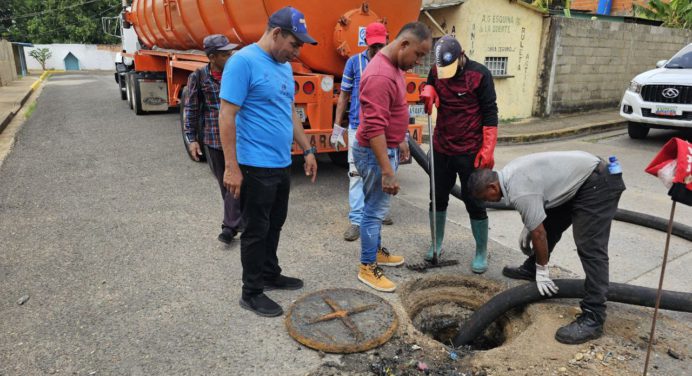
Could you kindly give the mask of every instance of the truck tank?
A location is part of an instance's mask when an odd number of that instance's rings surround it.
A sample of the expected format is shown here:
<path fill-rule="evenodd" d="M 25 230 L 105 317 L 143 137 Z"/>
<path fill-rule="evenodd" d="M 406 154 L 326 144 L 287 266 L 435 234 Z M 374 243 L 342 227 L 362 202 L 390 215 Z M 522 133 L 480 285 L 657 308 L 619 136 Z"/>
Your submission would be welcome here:
<path fill-rule="evenodd" d="M 210 34 L 224 34 L 234 43 L 245 45 L 258 41 L 266 28 L 269 16 L 283 7 L 290 5 L 304 13 L 310 34 L 318 41 L 318 46 L 308 46 L 302 49 L 299 59 L 307 69 L 316 72 L 340 76 L 347 58 L 365 48 L 362 38 L 365 26 L 371 22 L 378 21 L 386 25 L 392 39 L 403 25 L 417 19 L 421 5 L 421 0 L 372 0 L 368 1 L 356 0 L 212 0 L 205 1 L 190 0 L 134 0 L 130 11 L 125 19 L 133 25 L 142 43 L 148 48 L 159 48 L 180 50 L 201 49 L 203 38 Z"/>

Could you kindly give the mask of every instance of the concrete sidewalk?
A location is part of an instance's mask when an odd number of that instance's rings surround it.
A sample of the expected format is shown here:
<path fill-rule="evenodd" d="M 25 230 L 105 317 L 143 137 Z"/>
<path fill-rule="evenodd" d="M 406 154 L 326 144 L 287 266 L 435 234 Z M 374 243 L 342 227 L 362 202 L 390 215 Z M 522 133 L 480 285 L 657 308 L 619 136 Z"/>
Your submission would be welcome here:
<path fill-rule="evenodd" d="M 498 144 L 503 145 L 539 142 L 574 137 L 603 132 L 626 127 L 626 121 L 620 117 L 616 108 L 604 110 L 543 118 L 530 118 L 515 122 L 499 124 Z M 415 122 L 423 125 L 423 141 L 428 144 L 428 133 L 426 119 L 422 117 Z"/>
<path fill-rule="evenodd" d="M 21 79 L 13 81 L 8 85 L 4 86 L 0 86 L 0 133 L 2 132 L 12 119 L 19 111 L 29 97 L 39 81 L 43 79 L 46 75 L 30 75 Z"/>
<path fill-rule="evenodd" d="M 533 118 L 523 121 L 514 123 L 500 124 L 499 127 L 498 144 L 508 144 L 525 143 L 543 141 L 579 136 L 607 131 L 620 128 L 625 128 L 627 122 L 620 116 L 616 108 L 606 110 L 551 117 L 542 119 L 538 118 Z"/>

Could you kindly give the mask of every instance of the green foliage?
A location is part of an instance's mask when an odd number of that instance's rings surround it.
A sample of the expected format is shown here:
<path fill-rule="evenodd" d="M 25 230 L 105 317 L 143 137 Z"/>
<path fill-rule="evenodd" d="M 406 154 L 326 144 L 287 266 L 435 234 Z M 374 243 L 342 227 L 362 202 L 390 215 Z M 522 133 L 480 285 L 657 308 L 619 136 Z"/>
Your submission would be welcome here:
<path fill-rule="evenodd" d="M 107 44 L 119 43 L 118 39 L 104 34 L 101 28 L 101 17 L 112 17 L 117 15 L 121 9 L 122 0 L 0 0 L 0 37 L 19 42 L 29 42 L 37 44 L 66 43 Z"/>
<path fill-rule="evenodd" d="M 36 101 L 33 101 L 28 107 L 24 114 L 25 118 L 28 119 L 31 117 L 36 108 Z"/>
<path fill-rule="evenodd" d="M 30 50 L 29 55 L 30 56 L 37 60 L 41 65 L 43 70 L 45 71 L 46 69 L 45 64 L 48 59 L 52 56 L 52 54 L 48 48 L 37 48 L 39 49 Z"/>
<path fill-rule="evenodd" d="M 635 16 L 654 20 L 663 21 L 663 26 L 667 27 L 676 28 L 692 29 L 692 0 L 670 0 L 668 3 L 661 0 L 649 0 L 646 6 L 638 5 L 634 5 Z"/>

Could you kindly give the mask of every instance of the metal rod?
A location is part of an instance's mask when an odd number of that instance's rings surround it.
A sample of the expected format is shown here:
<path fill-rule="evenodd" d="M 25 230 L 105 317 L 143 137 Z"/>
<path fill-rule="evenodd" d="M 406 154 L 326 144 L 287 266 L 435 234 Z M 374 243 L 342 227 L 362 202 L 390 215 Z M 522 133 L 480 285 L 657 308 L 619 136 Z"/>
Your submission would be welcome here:
<path fill-rule="evenodd" d="M 429 161 L 431 196 L 431 215 L 430 215 L 432 226 L 432 231 L 431 235 L 433 248 L 433 254 L 432 263 L 436 265 L 438 261 L 437 248 L 437 242 L 436 235 L 437 231 L 436 214 L 435 176 L 434 161 L 433 136 L 433 131 L 431 118 L 428 114 L 427 119 L 429 138 L 429 146 L 430 156 Z"/>
<path fill-rule="evenodd" d="M 656 298 L 656 300 L 649 339 L 643 375 L 646 376 L 648 368 L 655 332 L 657 317 L 661 298 L 661 294 L 664 277 L 667 261 L 670 241 L 676 204 L 674 199 L 673 202 L 668 227 L 665 247 L 658 288 Z"/>

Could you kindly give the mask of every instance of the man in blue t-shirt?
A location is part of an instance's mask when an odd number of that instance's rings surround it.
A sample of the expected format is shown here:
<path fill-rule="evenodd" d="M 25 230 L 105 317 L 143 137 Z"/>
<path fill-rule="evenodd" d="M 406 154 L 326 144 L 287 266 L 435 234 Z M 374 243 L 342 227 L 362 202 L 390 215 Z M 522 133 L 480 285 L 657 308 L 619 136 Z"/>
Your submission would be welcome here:
<path fill-rule="evenodd" d="M 359 117 L 360 102 L 359 98 L 360 80 L 367 65 L 370 61 L 387 43 L 387 31 L 384 24 L 377 22 L 373 22 L 367 26 L 365 33 L 365 42 L 369 47 L 362 52 L 352 56 L 348 59 L 344 69 L 341 85 L 341 91 L 335 111 L 335 121 L 330 141 L 335 147 L 346 146 L 343 137 L 345 129 L 341 126 L 346 108 L 350 101 L 348 112 L 348 137 L 349 149 L 348 153 L 349 173 L 349 226 L 343 236 L 346 241 L 356 241 L 359 237 L 364 204 L 363 185 L 362 180 L 357 171 L 353 159 L 353 155 L 350 147 L 355 139 L 356 131 L 360 122 Z M 383 221 L 384 224 L 393 224 L 388 215 Z"/>
<path fill-rule="evenodd" d="M 240 202 L 246 226 L 241 236 L 242 289 L 241 306 L 261 316 L 271 317 L 283 314 L 282 307 L 263 293 L 265 289 L 299 289 L 303 287 L 303 280 L 282 275 L 277 256 L 277 249 L 281 230 L 287 215 L 290 186 L 291 149 L 293 139 L 304 149 L 306 175 L 315 181 L 317 170 L 314 147 L 310 145 L 294 107 L 294 83 L 290 61 L 296 58 L 304 43 L 318 44 L 307 32 L 304 14 L 291 7 L 285 7 L 272 14 L 265 32 L 259 41 L 240 50 L 226 65 L 223 73 L 220 96 L 222 100 L 219 127 L 225 159 L 224 185 Z"/>

